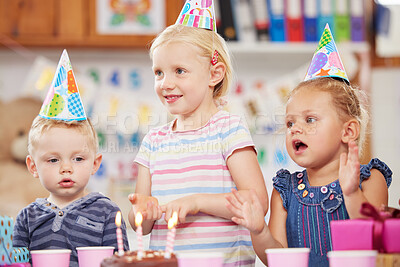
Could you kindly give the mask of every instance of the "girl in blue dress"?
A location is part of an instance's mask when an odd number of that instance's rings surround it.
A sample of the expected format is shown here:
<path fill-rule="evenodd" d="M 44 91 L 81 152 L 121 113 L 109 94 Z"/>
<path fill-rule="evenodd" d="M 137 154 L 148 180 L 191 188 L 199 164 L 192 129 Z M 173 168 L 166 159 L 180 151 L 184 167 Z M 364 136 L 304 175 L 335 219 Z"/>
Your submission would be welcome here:
<path fill-rule="evenodd" d="M 375 158 L 365 165 L 360 165 L 359 156 L 362 152 L 368 120 L 368 115 L 363 102 L 362 91 L 350 86 L 332 38 L 327 43 L 325 38 L 319 42 L 321 48 L 314 56 L 305 80 L 294 89 L 289 96 L 286 108 L 286 148 L 293 161 L 306 169 L 292 173 L 287 170 L 279 170 L 273 180 L 274 187 L 271 198 L 271 212 L 268 226 L 264 220 L 264 214 L 258 199 L 255 195 L 247 198 L 236 193 L 228 197 L 228 209 L 236 215 L 231 220 L 250 229 L 254 249 L 263 263 L 267 265 L 266 248 L 306 247 L 310 249 L 309 266 L 328 266 L 327 252 L 332 249 L 330 221 L 359 218 L 361 204 L 366 201 L 377 207 L 388 204 L 388 188 L 391 182 L 392 172 L 386 164 Z M 324 66 L 323 52 L 328 59 Z M 324 34 L 331 36 L 328 28 Z M 318 64 L 321 69 L 315 70 Z M 334 56 L 337 60 L 329 60 Z M 331 47 L 326 48 L 324 44 Z"/>

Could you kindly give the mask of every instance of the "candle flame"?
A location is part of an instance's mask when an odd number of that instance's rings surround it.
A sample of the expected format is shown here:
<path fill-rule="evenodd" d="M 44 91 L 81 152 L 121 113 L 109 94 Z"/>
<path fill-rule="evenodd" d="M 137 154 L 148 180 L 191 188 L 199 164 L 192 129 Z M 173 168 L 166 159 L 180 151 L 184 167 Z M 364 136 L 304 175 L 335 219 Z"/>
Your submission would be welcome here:
<path fill-rule="evenodd" d="M 120 227 L 121 225 L 121 213 L 122 212 L 118 211 L 115 218 L 115 223 L 117 227 Z"/>
<path fill-rule="evenodd" d="M 135 225 L 138 226 L 142 224 L 143 218 L 142 214 L 139 212 L 137 212 L 135 219 Z"/>
<path fill-rule="evenodd" d="M 176 211 L 174 211 L 172 216 L 168 221 L 168 229 L 171 229 L 177 225 L 178 220 L 178 216 Z"/>

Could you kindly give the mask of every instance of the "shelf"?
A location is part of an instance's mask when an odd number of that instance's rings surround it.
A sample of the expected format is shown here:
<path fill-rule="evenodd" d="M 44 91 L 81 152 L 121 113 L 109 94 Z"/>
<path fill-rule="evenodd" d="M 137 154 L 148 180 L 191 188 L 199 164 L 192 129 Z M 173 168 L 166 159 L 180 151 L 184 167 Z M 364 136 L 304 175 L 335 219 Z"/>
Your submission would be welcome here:
<path fill-rule="evenodd" d="M 303 54 L 301 53 L 307 54 L 314 53 L 318 45 L 318 42 L 302 43 L 273 42 L 265 42 L 247 43 L 231 41 L 228 41 L 228 46 L 231 52 L 235 54 L 284 54 Z M 360 53 L 365 52 L 369 52 L 370 48 L 369 44 L 366 42 L 343 42 L 336 45 L 339 51 L 347 51 Z"/>

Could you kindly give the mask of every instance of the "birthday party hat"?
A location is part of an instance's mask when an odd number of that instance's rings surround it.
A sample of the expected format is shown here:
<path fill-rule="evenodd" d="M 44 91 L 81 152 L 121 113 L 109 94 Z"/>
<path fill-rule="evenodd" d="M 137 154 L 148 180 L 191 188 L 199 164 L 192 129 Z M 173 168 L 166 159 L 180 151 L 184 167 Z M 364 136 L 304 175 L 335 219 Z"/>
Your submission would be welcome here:
<path fill-rule="evenodd" d="M 213 0 L 187 0 L 176 22 L 176 24 L 198 28 L 202 28 L 210 30 L 217 31 L 215 17 L 214 5 Z"/>
<path fill-rule="evenodd" d="M 66 50 L 64 50 L 62 54 L 56 70 L 56 72 L 39 114 L 42 118 L 69 121 L 76 120 L 86 120 L 87 118 L 83 106 L 79 91 L 75 81 L 75 78 L 69 58 Z"/>
<path fill-rule="evenodd" d="M 349 80 L 346 73 L 336 46 L 331 32 L 328 24 L 326 24 L 324 31 L 318 45 L 318 47 L 313 56 L 311 63 L 309 67 L 304 81 L 320 77 L 333 77 L 340 78 L 344 80 L 349 84 Z"/>

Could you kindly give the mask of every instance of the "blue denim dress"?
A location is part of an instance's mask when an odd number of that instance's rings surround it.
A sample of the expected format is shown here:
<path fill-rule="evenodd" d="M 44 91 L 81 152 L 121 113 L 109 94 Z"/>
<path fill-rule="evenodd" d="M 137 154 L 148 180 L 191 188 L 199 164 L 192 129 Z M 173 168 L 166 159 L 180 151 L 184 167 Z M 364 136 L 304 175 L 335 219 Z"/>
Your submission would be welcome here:
<path fill-rule="evenodd" d="M 349 219 L 345 205 L 342 191 L 338 180 L 324 186 L 310 186 L 309 184 L 306 170 L 299 172 L 291 173 L 287 170 L 281 168 L 273 179 L 273 186 L 279 192 L 283 202 L 283 206 L 287 211 L 286 229 L 287 233 L 288 247 L 307 247 L 311 249 L 310 255 L 309 266 L 329 266 L 327 254 L 332 248 L 330 225 L 330 221 Z M 375 158 L 370 161 L 367 165 L 360 165 L 360 189 L 362 182 L 370 177 L 372 168 L 379 170 L 385 178 L 388 188 L 392 180 L 392 172 L 388 166 L 383 162 Z"/>

